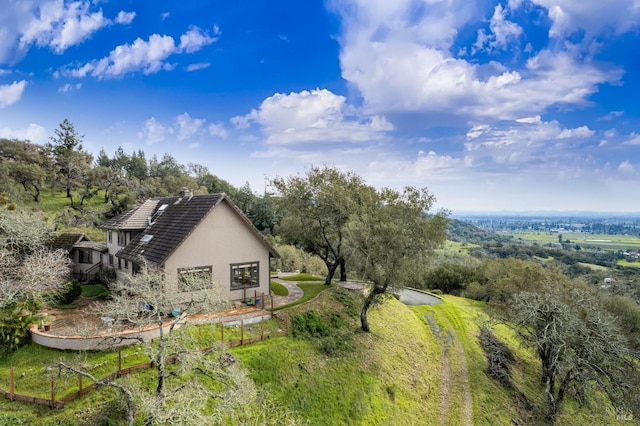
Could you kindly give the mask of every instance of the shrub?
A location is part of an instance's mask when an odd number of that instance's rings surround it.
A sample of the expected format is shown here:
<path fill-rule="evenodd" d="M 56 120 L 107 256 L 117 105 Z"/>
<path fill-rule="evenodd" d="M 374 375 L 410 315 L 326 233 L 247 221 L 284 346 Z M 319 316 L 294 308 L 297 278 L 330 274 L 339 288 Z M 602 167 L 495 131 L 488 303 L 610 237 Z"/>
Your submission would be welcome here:
<path fill-rule="evenodd" d="M 493 333 L 487 326 L 480 327 L 479 341 L 488 361 L 487 374 L 508 388 L 512 388 L 510 365 L 515 359 L 512 351 L 497 337 Z"/>
<path fill-rule="evenodd" d="M 316 311 L 308 311 L 292 317 L 292 328 L 293 336 L 297 338 L 312 338 L 329 336 L 331 327 Z"/>
<path fill-rule="evenodd" d="M 67 285 L 64 290 L 57 296 L 57 302 L 63 305 L 68 305 L 72 303 L 77 300 L 80 296 L 82 292 L 82 287 L 80 282 L 76 280 L 72 280 L 67 283 Z"/>
<path fill-rule="evenodd" d="M 37 320 L 33 312 L 37 311 L 35 304 L 27 302 L 21 302 L 9 305 L 0 310 L 0 356 L 13 352 L 21 346 L 29 342 L 30 338 L 29 326 Z"/>

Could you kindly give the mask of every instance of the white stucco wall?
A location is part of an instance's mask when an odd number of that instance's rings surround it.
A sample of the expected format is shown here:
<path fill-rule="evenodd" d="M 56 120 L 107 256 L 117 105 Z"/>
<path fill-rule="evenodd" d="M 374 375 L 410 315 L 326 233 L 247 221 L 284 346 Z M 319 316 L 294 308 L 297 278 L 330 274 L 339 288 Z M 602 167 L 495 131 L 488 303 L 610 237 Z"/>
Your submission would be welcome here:
<path fill-rule="evenodd" d="M 213 209 L 208 214 L 194 231 L 169 258 L 165 263 L 165 271 L 169 276 L 176 277 L 178 268 L 186 268 L 212 265 L 213 280 L 221 285 L 223 293 L 232 300 L 239 300 L 243 298 L 243 290 L 231 290 L 231 263 L 259 262 L 259 287 L 251 287 L 246 290 L 246 298 L 253 298 L 255 292 L 268 294 L 270 274 L 269 254 L 266 248 L 252 231 L 225 200 Z"/>

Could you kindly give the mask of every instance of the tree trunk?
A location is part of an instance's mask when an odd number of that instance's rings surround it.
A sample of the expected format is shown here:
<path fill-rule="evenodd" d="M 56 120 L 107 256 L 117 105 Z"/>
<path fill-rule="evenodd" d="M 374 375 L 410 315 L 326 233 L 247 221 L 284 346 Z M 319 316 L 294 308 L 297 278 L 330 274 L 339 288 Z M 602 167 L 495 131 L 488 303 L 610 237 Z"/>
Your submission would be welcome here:
<path fill-rule="evenodd" d="M 165 343 L 163 326 L 162 321 L 159 321 L 159 340 L 158 353 L 156 357 L 157 381 L 156 395 L 160 398 L 164 398 L 164 393 L 166 373 L 165 368 L 165 358 L 164 354 L 165 348 Z"/>
<path fill-rule="evenodd" d="M 67 198 L 71 198 L 71 181 L 68 177 L 67 179 L 66 188 L 66 196 Z"/>
<path fill-rule="evenodd" d="M 370 328 L 368 323 L 368 319 L 367 315 L 368 311 L 376 297 L 380 294 L 382 294 L 386 291 L 387 285 L 382 286 L 384 287 L 379 287 L 374 284 L 374 285 L 370 292 L 365 299 L 363 305 L 360 316 L 361 322 L 361 329 L 365 332 L 370 332 Z"/>
<path fill-rule="evenodd" d="M 338 264 L 337 262 L 333 263 L 326 262 L 327 267 L 328 271 L 327 275 L 325 279 L 325 285 L 330 285 L 335 274 Z"/>
<path fill-rule="evenodd" d="M 34 184 L 32 184 L 36 192 L 35 193 L 33 197 L 34 201 L 35 202 L 39 202 L 40 190 L 38 186 Z"/>
<path fill-rule="evenodd" d="M 340 281 L 343 282 L 347 281 L 347 275 L 346 271 L 345 262 L 344 258 L 341 258 L 339 262 L 340 270 Z"/>

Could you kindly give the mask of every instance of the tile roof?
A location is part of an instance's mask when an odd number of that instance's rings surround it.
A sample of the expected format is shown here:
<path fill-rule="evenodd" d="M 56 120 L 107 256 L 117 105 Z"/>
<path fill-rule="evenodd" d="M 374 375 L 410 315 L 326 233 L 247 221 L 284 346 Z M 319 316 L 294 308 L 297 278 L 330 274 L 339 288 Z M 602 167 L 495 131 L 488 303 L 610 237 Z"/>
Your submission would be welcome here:
<path fill-rule="evenodd" d="M 106 252 L 108 249 L 106 244 L 101 242 L 89 241 L 80 241 L 73 245 L 73 248 L 78 248 L 89 249 L 100 252 Z"/>
<path fill-rule="evenodd" d="M 166 202 L 170 199 L 160 199 L 155 205 L 159 207 L 163 204 L 169 204 L 163 211 L 154 210 L 152 224 L 139 234 L 124 248 L 118 252 L 115 256 L 140 264 L 145 262 L 154 265 L 161 266 L 165 261 L 191 233 L 211 210 L 223 201 L 228 202 L 233 209 L 250 228 L 265 247 L 273 256 L 279 257 L 278 253 L 264 238 L 237 206 L 232 203 L 224 193 L 220 194 L 199 195 L 183 198 L 175 197 L 171 203 Z M 116 217 L 110 221 L 114 224 L 127 222 L 132 215 L 127 211 L 125 220 L 120 220 Z M 105 228 L 112 225 L 104 224 Z"/>

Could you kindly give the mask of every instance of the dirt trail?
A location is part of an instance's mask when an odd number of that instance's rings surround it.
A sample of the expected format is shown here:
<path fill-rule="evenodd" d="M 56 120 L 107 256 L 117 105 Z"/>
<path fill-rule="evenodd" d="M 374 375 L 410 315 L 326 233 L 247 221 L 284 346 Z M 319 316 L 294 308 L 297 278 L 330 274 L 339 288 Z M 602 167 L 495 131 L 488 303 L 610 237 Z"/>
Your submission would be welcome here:
<path fill-rule="evenodd" d="M 441 379 L 440 394 L 441 392 L 440 409 L 438 425 L 449 425 L 451 424 L 469 426 L 473 426 L 473 400 L 470 385 L 465 352 L 455 332 L 448 323 L 448 330 L 443 331 L 432 316 L 426 315 L 425 318 L 434 335 L 442 342 L 442 352 L 440 369 Z M 456 393 L 461 393 L 462 395 L 460 418 L 456 419 L 452 419 L 450 415 L 451 406 Z"/>

